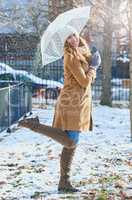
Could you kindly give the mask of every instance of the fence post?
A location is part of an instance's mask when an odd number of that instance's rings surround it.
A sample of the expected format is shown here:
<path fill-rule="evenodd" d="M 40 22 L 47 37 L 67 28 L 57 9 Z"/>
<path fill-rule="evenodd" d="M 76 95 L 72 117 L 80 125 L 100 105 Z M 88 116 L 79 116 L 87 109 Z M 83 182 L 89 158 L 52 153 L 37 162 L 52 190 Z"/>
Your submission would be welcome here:
<path fill-rule="evenodd" d="M 27 84 L 29 85 L 26 85 L 27 89 L 27 94 L 28 94 L 27 96 L 28 100 L 27 98 L 28 105 L 27 103 L 28 106 L 27 113 L 28 111 L 31 116 L 32 112 L 32 91 L 30 91 L 31 89 L 31 84 Z"/>
<path fill-rule="evenodd" d="M 18 86 L 18 104 L 17 102 L 18 108 L 18 119 L 20 116 L 20 83 Z"/>
<path fill-rule="evenodd" d="M 11 92 L 11 88 L 9 83 L 8 97 L 8 125 L 7 132 L 10 133 L 11 133 L 11 127 L 10 129 L 11 123 L 11 97 L 10 99 Z"/>

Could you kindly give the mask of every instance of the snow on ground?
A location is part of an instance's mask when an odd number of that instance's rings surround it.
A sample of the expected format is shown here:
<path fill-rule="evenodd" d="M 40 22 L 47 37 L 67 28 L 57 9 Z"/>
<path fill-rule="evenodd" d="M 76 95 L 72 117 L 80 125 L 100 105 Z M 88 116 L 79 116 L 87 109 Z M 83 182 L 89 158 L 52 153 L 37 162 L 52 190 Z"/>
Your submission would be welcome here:
<path fill-rule="evenodd" d="M 62 146 L 51 139 L 29 130 L 25 128 L 20 128 L 10 134 L 3 132 L 0 135 L 0 172 L 1 170 L 0 179 L 0 200 L 26 200 L 35 199 L 39 200 L 72 199 L 78 200 L 85 199 L 96 199 L 100 196 L 105 197 L 102 199 L 120 200 L 124 200 L 131 196 L 132 192 L 132 144 L 130 140 L 130 132 L 129 111 L 128 109 L 110 108 L 106 106 L 94 105 L 93 109 L 94 131 L 87 133 L 82 133 L 80 136 L 80 140 L 75 155 L 72 166 L 71 175 L 71 181 L 75 186 L 80 188 L 81 191 L 75 194 L 58 194 L 57 189 L 59 178 L 59 163 Z M 52 122 L 54 110 L 51 106 L 46 109 L 33 109 L 33 115 L 39 115 L 41 122 L 50 125 Z"/>

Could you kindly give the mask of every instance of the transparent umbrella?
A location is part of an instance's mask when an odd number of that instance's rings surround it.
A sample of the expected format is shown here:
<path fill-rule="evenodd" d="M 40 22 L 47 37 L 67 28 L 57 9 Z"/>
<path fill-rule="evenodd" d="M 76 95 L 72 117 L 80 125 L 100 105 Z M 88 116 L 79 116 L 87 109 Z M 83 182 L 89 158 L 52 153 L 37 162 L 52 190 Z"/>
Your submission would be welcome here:
<path fill-rule="evenodd" d="M 75 33 L 76 32 L 80 33 L 81 31 L 88 21 L 90 14 L 90 6 L 84 6 L 86 7 L 81 7 L 72 9 L 67 11 L 62 14 L 59 15 L 47 28 L 42 36 L 41 41 L 41 47 L 42 61 L 43 65 L 45 65 L 55 61 L 59 59 L 63 56 L 63 51 L 64 43 L 66 39 L 71 33 Z"/>

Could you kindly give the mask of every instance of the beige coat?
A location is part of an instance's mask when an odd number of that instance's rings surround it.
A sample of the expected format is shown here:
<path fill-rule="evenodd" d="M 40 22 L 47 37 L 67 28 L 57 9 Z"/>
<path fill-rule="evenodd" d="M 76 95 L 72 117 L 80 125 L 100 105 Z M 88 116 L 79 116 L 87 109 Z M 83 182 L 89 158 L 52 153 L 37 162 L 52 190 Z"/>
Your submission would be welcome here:
<path fill-rule="evenodd" d="M 79 47 L 77 51 L 75 51 L 70 47 L 69 47 L 67 43 L 65 44 L 64 55 L 64 86 L 59 95 L 55 108 L 55 112 L 53 122 L 53 127 L 60 128 L 63 130 L 70 130 L 85 131 L 92 130 L 93 126 L 92 119 L 92 110 L 91 89 L 91 84 L 95 78 L 96 74 L 95 70 L 91 69 L 92 68 L 89 69 L 88 63 L 91 57 L 90 51 L 86 45 L 85 41 L 80 37 L 80 42 Z M 85 48 L 79 50 L 80 46 L 84 47 Z"/>

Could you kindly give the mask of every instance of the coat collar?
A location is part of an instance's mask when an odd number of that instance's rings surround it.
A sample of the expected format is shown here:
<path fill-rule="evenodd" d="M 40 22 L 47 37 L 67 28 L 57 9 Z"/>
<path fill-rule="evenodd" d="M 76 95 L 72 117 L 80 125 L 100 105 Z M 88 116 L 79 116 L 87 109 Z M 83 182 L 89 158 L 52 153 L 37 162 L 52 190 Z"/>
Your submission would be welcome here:
<path fill-rule="evenodd" d="M 67 41 L 65 42 L 64 47 L 64 56 L 65 54 L 66 53 L 70 54 L 76 57 L 77 59 L 86 64 L 88 63 L 88 59 L 91 58 L 91 53 L 89 48 L 85 40 L 80 36 L 79 39 L 79 47 L 76 49 L 72 48 L 68 43 Z"/>

